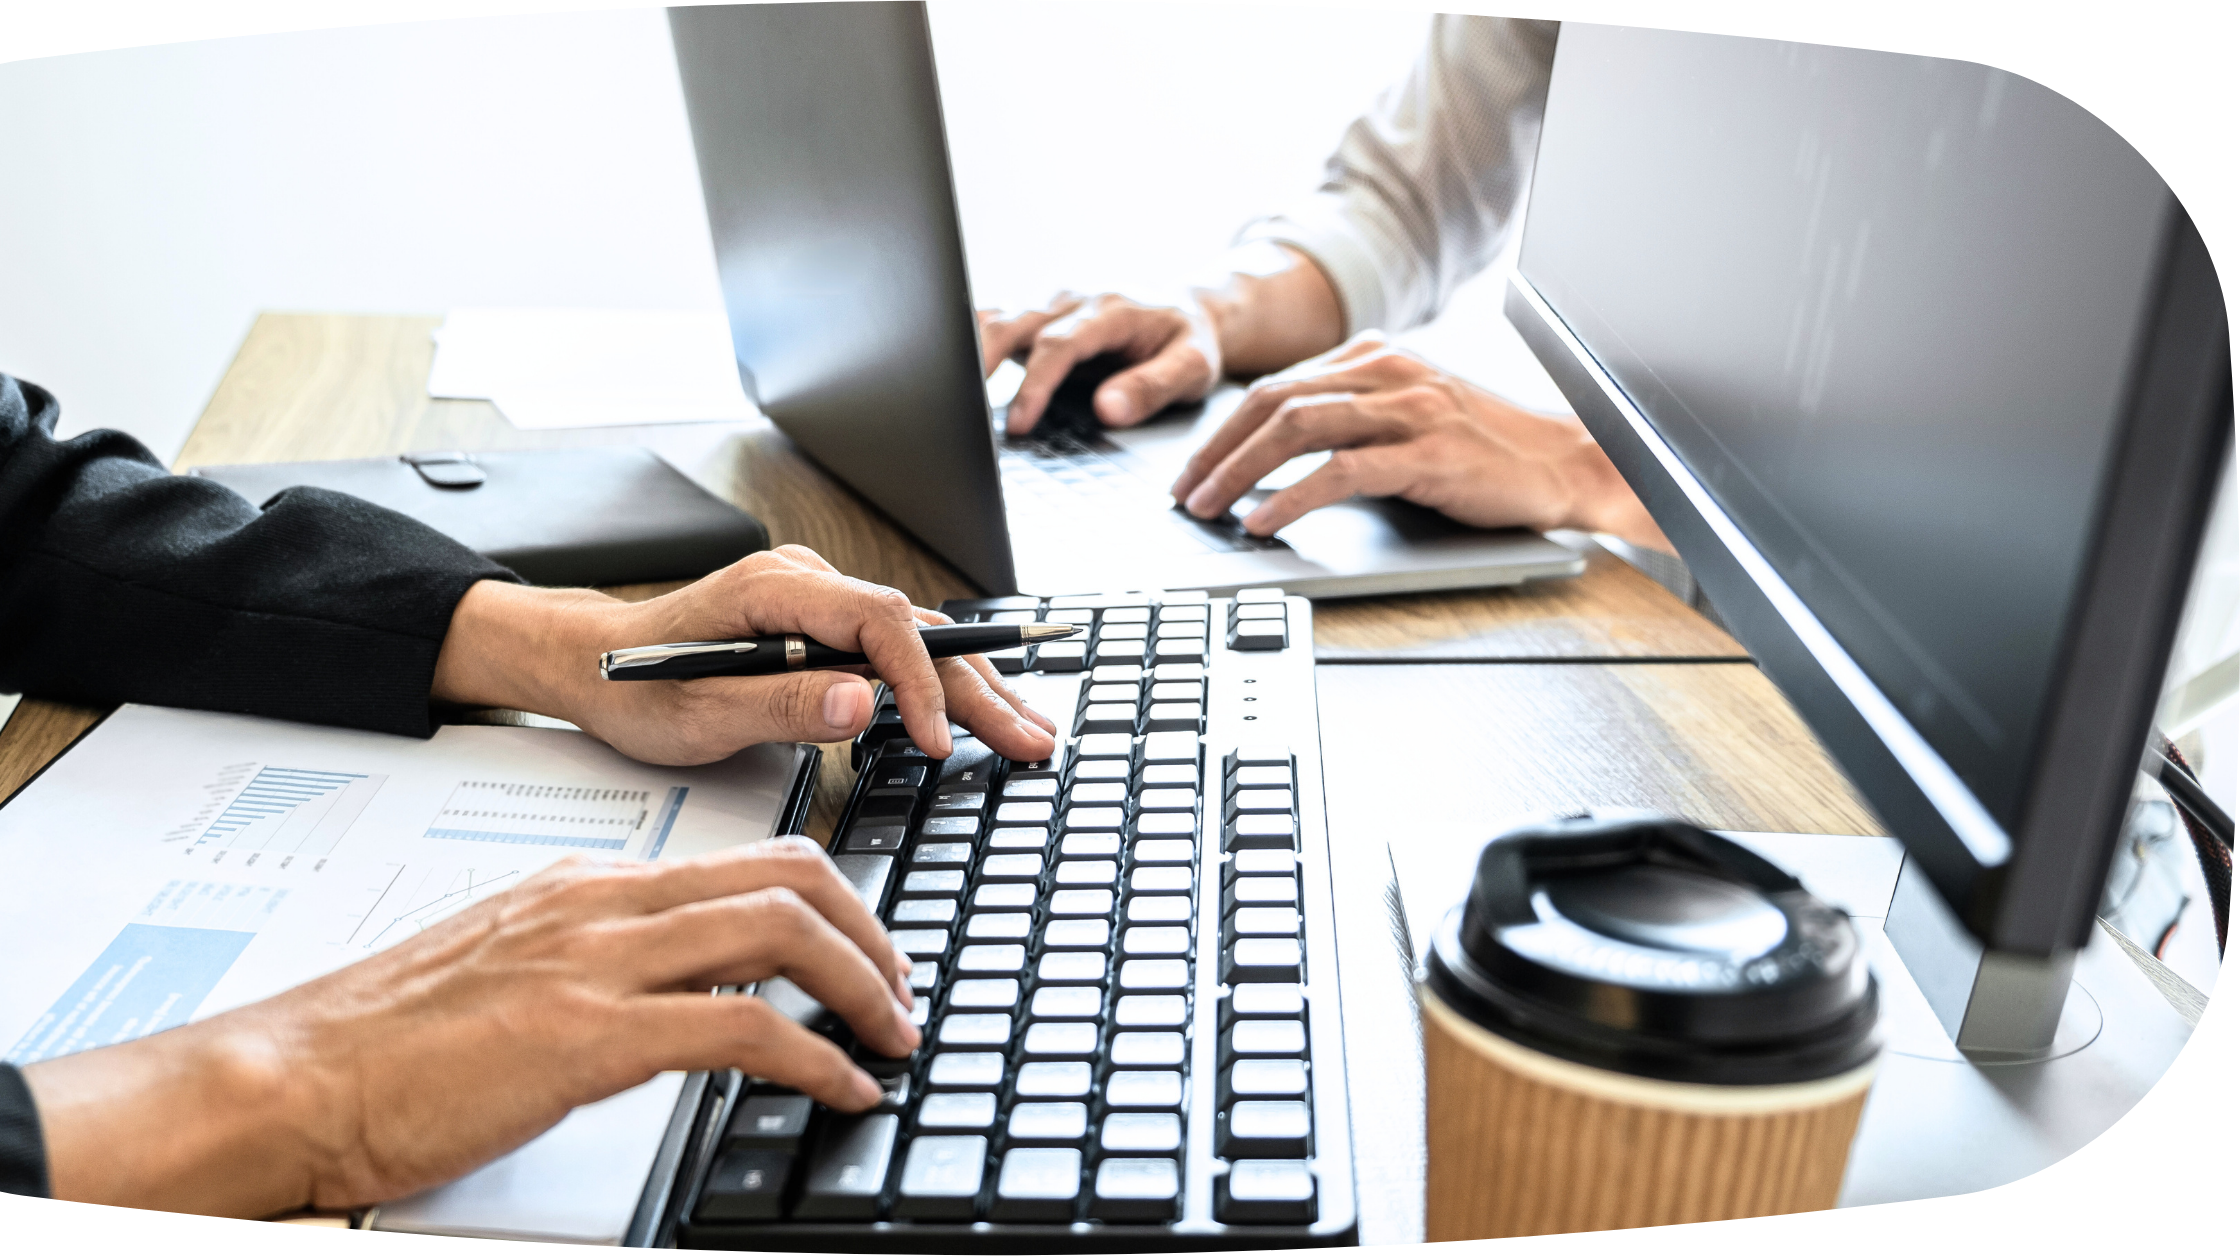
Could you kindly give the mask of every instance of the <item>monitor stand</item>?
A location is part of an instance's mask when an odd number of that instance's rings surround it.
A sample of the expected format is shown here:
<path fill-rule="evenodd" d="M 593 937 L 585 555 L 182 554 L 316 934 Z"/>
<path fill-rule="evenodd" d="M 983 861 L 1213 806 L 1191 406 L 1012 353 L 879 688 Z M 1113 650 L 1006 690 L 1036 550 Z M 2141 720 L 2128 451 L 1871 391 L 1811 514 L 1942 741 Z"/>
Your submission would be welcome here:
<path fill-rule="evenodd" d="M 2054 1053 L 2076 966 L 2075 950 L 2047 958 L 1986 949 L 1961 927 L 1916 861 L 1908 857 L 1901 868 L 1883 926 L 1884 933 L 1955 1047 L 1978 1063 L 2025 1063 L 2045 1060 Z"/>

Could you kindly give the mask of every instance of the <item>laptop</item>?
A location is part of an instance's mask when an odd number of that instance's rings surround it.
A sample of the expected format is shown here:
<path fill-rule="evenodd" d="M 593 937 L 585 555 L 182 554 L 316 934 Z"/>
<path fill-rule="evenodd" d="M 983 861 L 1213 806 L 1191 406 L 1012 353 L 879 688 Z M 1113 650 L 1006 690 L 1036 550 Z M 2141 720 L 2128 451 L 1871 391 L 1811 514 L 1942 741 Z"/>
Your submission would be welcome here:
<path fill-rule="evenodd" d="M 1401 501 L 1359 498 L 1312 513 L 1269 540 L 1248 536 L 1234 519 L 1202 523 L 1176 508 L 1166 492 L 1189 455 L 1243 396 L 1234 386 L 1130 430 L 1100 431 L 1092 419 L 1054 415 L 1025 440 L 1007 440 L 980 374 L 981 357 L 926 14 L 920 3 L 815 3 L 671 9 L 671 27 L 725 304 L 743 383 L 762 411 L 807 454 L 988 592 L 1190 589 L 1220 594 L 1270 585 L 1317 598 L 1498 585 L 1581 572 L 1580 554 L 1527 530 L 1476 531 Z"/>

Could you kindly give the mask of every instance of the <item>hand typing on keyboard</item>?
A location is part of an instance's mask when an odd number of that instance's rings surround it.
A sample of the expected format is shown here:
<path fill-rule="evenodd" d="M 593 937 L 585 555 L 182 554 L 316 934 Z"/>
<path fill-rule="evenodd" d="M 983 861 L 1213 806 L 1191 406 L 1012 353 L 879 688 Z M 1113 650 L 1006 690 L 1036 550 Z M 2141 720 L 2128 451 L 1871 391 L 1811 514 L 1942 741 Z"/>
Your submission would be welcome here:
<path fill-rule="evenodd" d="M 842 1112 L 858 1112 L 882 1099 L 882 1087 L 837 1046 L 755 998 L 709 990 L 782 976 L 844 1022 L 869 1054 L 910 1055 L 920 1040 L 909 1010 L 911 965 L 817 845 L 786 837 L 687 861 L 609 866 L 571 858 L 367 960 L 275 997 L 139 1040 L 43 1061 L 25 1072 L 39 1106 L 56 1197 L 186 1211 L 259 1215 L 302 1204 L 336 1208 L 384 1201 L 458 1176 L 553 1126 L 569 1111 L 674 1069 L 735 1069 L 786 1086 Z"/>
<path fill-rule="evenodd" d="M 461 704 L 520 709 L 569 720 L 632 757 L 662 764 L 698 764 L 722 759 L 751 744 L 779 740 L 833 742 L 856 735 L 873 717 L 872 688 L 859 674 L 872 674 L 889 684 L 903 725 L 926 749 L 947 754 L 952 719 L 1006 756 L 1033 759 L 1051 754 L 1054 725 L 1022 704 L 979 657 L 930 661 L 916 631 L 919 622 L 946 619 L 914 606 L 898 591 L 843 576 L 806 547 L 788 546 L 749 557 L 674 593 L 632 604 L 589 591 L 544 590 L 485 580 L 472 587 L 458 605 L 436 666 L 434 698 Z M 648 644 L 736 638 L 798 632 L 831 646 L 864 653 L 874 663 L 867 669 L 615 685 L 600 680 L 595 663 L 601 651 Z"/>

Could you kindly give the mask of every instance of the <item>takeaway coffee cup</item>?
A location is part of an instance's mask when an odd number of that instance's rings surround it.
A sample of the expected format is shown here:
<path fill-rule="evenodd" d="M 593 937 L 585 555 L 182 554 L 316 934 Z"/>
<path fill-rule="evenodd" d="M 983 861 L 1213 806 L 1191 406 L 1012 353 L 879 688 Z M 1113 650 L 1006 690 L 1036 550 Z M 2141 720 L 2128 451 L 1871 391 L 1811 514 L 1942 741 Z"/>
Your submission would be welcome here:
<path fill-rule="evenodd" d="M 1433 1241 L 1609 1229 L 1833 1208 L 1878 1051 L 1876 988 L 1849 920 L 1751 851 L 1687 823 L 1645 815 L 1608 813 L 1515 827 L 1485 845 L 1466 901 L 1441 924 L 1418 976 L 1426 1068 L 1427 1238 Z"/>

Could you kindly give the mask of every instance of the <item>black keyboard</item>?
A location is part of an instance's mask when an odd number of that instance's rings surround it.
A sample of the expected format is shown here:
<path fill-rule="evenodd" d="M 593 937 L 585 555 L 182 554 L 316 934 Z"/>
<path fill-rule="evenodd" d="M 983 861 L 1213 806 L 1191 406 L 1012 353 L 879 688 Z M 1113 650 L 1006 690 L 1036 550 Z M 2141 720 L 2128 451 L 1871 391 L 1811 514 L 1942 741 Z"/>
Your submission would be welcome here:
<path fill-rule="evenodd" d="M 1058 721 L 1066 738 L 1051 761 L 1013 765 L 961 732 L 948 759 L 935 760 L 911 744 L 889 704 L 854 746 L 859 779 L 835 834 L 834 859 L 912 957 L 923 1046 L 908 1060 L 883 1060 L 856 1046 L 845 1026 L 783 980 L 764 984 L 761 995 L 852 1050 L 888 1093 L 869 1114 L 834 1113 L 791 1091 L 752 1079 L 707 1079 L 661 1240 L 688 1247 L 844 1251 L 1126 1251 L 1343 1244 L 1356 1238 L 1308 602 L 1249 590 L 1232 600 L 1174 593 L 960 601 L 943 606 L 957 620 L 1093 621 L 1095 636 L 1011 654 L 998 662 L 1029 702 Z"/>

